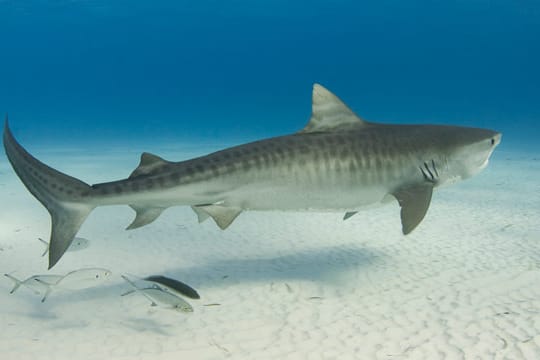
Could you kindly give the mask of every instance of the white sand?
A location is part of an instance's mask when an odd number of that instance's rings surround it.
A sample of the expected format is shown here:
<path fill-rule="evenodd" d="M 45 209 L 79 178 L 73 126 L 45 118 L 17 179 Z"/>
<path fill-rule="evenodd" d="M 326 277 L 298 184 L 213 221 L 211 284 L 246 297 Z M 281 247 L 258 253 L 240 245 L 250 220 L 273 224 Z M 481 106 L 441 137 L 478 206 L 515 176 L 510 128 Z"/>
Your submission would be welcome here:
<path fill-rule="evenodd" d="M 92 214 L 78 235 L 92 240 L 88 249 L 67 253 L 51 273 L 64 273 L 81 267 L 98 266 L 111 269 L 115 277 L 102 287 L 78 291 L 54 292 L 44 304 L 30 291 L 22 288 L 10 296 L 11 282 L 0 277 L 0 358 L 5 359 L 301 359 L 540 359 L 540 156 L 497 150 L 489 168 L 473 179 L 437 191 L 425 221 L 410 236 L 401 236 L 398 204 L 362 212 L 344 223 L 341 214 L 276 213 L 243 213 L 227 231 L 220 231 L 212 221 L 199 225 L 189 207 L 170 209 L 148 227 L 128 232 L 123 230 L 134 216 L 128 207 L 99 208 Z M 20 277 L 46 273 L 46 259 L 40 256 L 44 247 L 35 239 L 49 235 L 49 216 L 40 204 L 24 189 L 2 155 L 0 169 L 0 273 L 13 272 Z M 128 287 L 119 276 L 124 273 L 140 275 L 165 274 L 179 279 L 197 288 L 202 300 L 188 300 L 196 310 L 190 315 L 165 310 L 151 311 L 147 300 L 140 296 L 119 297 Z M 118 152 L 110 156 L 76 156 L 31 149 L 37 157 L 57 168 L 90 183 L 123 178 L 137 165 L 136 153 Z M 187 157 L 166 155 L 173 160 Z"/>

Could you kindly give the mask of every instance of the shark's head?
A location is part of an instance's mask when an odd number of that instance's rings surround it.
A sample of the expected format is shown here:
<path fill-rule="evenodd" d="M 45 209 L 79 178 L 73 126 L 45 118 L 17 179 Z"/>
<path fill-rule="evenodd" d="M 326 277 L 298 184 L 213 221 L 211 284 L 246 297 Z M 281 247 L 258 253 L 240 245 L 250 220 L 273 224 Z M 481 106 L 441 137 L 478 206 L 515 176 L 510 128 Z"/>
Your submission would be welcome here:
<path fill-rule="evenodd" d="M 446 135 L 446 152 L 447 174 L 446 178 L 442 183 L 451 183 L 471 177 L 479 172 L 487 166 L 490 157 L 495 148 L 501 141 L 502 134 L 493 130 L 476 128 L 454 127 L 448 127 Z"/>

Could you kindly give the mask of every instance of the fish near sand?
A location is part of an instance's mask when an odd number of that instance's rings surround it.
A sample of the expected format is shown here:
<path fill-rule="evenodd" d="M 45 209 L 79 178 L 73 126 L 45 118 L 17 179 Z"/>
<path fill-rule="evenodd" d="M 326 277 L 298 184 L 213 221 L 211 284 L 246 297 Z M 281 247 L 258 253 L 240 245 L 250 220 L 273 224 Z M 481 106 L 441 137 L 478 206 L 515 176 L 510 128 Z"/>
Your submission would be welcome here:
<path fill-rule="evenodd" d="M 41 301 L 41 302 L 45 302 L 45 301 L 53 290 L 57 288 L 67 290 L 81 290 L 97 286 L 110 279 L 112 274 L 110 270 L 99 268 L 86 268 L 72 271 L 61 277 L 57 281 L 38 278 L 34 280 L 46 286 L 46 291 Z"/>
<path fill-rule="evenodd" d="M 181 281 L 164 276 L 160 275 L 153 275 L 140 279 L 140 280 L 151 283 L 153 287 L 167 291 L 193 299 L 200 299 L 200 297 L 196 290 Z M 122 294 L 122 296 L 127 295 L 135 291 L 136 290 L 132 290 Z"/>
<path fill-rule="evenodd" d="M 149 276 L 144 278 L 143 280 L 159 284 L 159 286 L 165 287 L 170 290 L 182 295 L 183 295 L 192 299 L 200 299 L 200 297 L 196 290 L 181 281 L 164 276 L 160 275 Z"/>
<path fill-rule="evenodd" d="M 190 304 L 180 297 L 170 292 L 154 286 L 145 288 L 141 288 L 139 287 L 125 275 L 121 275 L 122 278 L 132 286 L 135 292 L 139 293 L 147 298 L 151 302 L 152 306 L 158 306 L 166 309 L 170 309 L 182 312 L 193 312 L 193 308 Z M 130 292 L 123 294 L 126 295 L 130 293 Z"/>
<path fill-rule="evenodd" d="M 5 274 L 3 275 L 14 282 L 14 286 L 10 292 L 12 294 L 21 286 L 27 287 L 35 293 L 37 294 L 46 293 L 49 287 L 45 283 L 55 283 L 59 281 L 64 275 L 46 275 L 48 274 L 40 275 L 35 275 L 31 276 L 24 280 L 17 279 L 17 278 L 10 274 Z"/>
<path fill-rule="evenodd" d="M 191 206 L 199 218 L 199 223 L 211 217 L 221 229 L 225 229 L 245 210 L 317 211 L 336 211 L 345 213 L 345 220 L 365 206 L 396 200 L 401 208 L 402 233 L 409 234 L 422 221 L 428 209 L 434 188 L 473 176 L 486 167 L 490 156 L 501 140 L 501 134 L 493 130 L 445 125 L 394 125 L 369 122 L 359 117 L 336 96 L 319 84 L 313 86 L 311 118 L 305 127 L 294 134 L 261 140 L 229 148 L 203 156 L 180 162 L 167 161 L 153 154 L 143 153 L 138 166 L 127 179 L 91 185 L 64 174 L 42 163 L 31 155 L 15 140 L 6 118 L 3 138 L 6 154 L 13 168 L 25 186 L 49 211 L 52 221 L 49 257 L 49 269 L 56 264 L 71 244 L 80 227 L 92 210 L 99 206 L 126 204 L 136 212 L 135 218 L 127 228 L 134 229 L 152 223 L 168 207 L 179 205 Z"/>
<path fill-rule="evenodd" d="M 82 250 L 88 247 L 89 245 L 89 240 L 85 238 L 79 237 L 75 237 L 66 251 L 77 251 Z M 49 251 L 49 243 L 46 241 L 40 238 L 38 238 L 39 241 L 44 244 L 46 248 L 42 254 L 42 257 L 46 255 Z"/>

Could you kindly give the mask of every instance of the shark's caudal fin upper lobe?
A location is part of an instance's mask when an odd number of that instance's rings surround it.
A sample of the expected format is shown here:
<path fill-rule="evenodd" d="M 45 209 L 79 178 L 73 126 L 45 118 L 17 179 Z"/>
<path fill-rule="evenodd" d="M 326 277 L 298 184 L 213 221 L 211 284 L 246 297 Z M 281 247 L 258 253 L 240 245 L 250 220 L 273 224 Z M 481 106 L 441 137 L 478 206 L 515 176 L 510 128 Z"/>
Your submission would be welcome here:
<path fill-rule="evenodd" d="M 51 215 L 52 224 L 49 253 L 49 269 L 55 265 L 70 245 L 80 227 L 94 207 L 87 201 L 92 189 L 89 185 L 53 169 L 37 160 L 24 149 L 15 139 L 10 130 L 6 115 L 3 139 L 6 154 L 15 171 L 25 186 L 45 207 Z"/>

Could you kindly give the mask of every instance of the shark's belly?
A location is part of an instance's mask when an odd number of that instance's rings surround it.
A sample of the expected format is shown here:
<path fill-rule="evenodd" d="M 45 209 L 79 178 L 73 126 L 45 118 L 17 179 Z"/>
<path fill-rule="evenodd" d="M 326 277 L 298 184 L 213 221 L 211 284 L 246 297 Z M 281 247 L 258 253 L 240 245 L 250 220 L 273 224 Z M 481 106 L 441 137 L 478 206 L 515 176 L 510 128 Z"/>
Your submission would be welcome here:
<path fill-rule="evenodd" d="M 165 189 L 155 192 L 128 194 L 124 197 L 114 199 L 109 203 L 125 203 L 153 207 L 158 204 L 162 207 L 181 205 L 222 204 L 249 210 L 298 210 L 331 211 L 352 210 L 381 202 L 388 193 L 388 187 L 380 185 L 365 185 L 353 186 L 344 182 L 331 182 L 324 184 L 304 182 L 284 177 L 279 181 L 266 180 L 219 178 L 183 186 Z"/>
<path fill-rule="evenodd" d="M 276 188 L 258 191 L 254 189 L 248 192 L 241 192 L 229 194 L 224 202 L 247 210 L 286 210 L 307 211 L 311 210 L 316 211 L 343 211 L 354 210 L 381 202 L 388 193 L 382 188 L 357 189 L 324 191 L 315 189 L 285 189 Z"/>
<path fill-rule="evenodd" d="M 336 211 L 356 209 L 381 202 L 388 193 L 388 187 L 384 184 L 360 184 L 350 181 L 352 177 L 347 174 L 343 176 L 322 176 L 315 178 L 311 176 L 296 176 L 286 173 L 275 177 L 275 172 L 266 176 L 236 178 L 216 179 L 205 184 L 204 189 L 212 189 L 206 193 L 218 196 L 205 199 L 211 202 L 218 202 L 247 210 L 293 210 Z"/>

